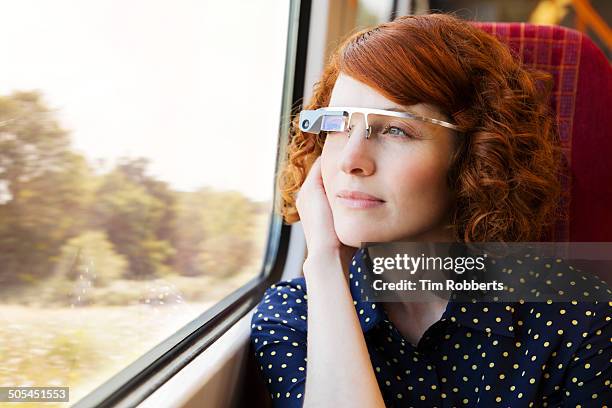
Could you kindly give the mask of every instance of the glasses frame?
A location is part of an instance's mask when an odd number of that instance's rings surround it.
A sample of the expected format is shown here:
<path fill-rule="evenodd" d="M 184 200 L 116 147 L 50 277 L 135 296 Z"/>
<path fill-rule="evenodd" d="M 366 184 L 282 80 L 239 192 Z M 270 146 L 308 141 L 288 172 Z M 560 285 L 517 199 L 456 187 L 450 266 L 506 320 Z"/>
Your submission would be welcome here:
<path fill-rule="evenodd" d="M 400 112 L 387 110 L 368 108 L 344 107 L 324 107 L 314 110 L 301 110 L 299 121 L 300 130 L 307 133 L 313 133 L 317 134 L 322 131 L 321 127 L 325 116 L 342 116 L 347 119 L 345 122 L 345 129 L 339 131 L 346 131 L 351 121 L 353 113 L 360 113 L 364 115 L 367 132 L 366 139 L 368 139 L 371 133 L 371 128 L 368 123 L 368 114 L 382 115 L 407 119 L 413 119 L 445 127 L 459 132 L 464 133 L 466 129 L 452 123 L 407 112 Z"/>

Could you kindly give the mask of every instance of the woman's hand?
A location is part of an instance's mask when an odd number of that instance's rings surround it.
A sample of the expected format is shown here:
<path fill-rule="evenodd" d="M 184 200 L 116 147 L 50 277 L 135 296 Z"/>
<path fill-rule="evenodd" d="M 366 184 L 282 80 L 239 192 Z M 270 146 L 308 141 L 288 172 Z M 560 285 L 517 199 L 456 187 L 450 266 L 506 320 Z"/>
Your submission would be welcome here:
<path fill-rule="evenodd" d="M 302 223 L 307 245 L 309 259 L 314 253 L 318 257 L 340 255 L 345 266 L 350 260 L 356 249 L 342 244 L 338 237 L 334 227 L 332 211 L 324 188 L 321 171 L 321 157 L 319 156 L 314 162 L 298 194 L 296 201 L 296 206 Z"/>
<path fill-rule="evenodd" d="M 305 394 L 304 407 L 337 406 L 353 406 L 384 407 L 384 401 L 369 357 L 368 350 L 354 305 L 347 279 L 349 262 L 356 249 L 341 243 L 334 228 L 333 215 L 322 181 L 321 168 L 321 160 L 319 156 L 314 162 L 296 198 L 296 206 L 301 219 L 308 249 L 308 256 L 303 268 L 308 288 L 308 304 L 307 333 L 308 355 L 313 355 L 317 358 L 308 358 L 306 370 Z M 346 374 L 339 377 L 328 367 L 336 367 Z M 341 337 L 343 344 L 339 349 L 336 344 Z"/>

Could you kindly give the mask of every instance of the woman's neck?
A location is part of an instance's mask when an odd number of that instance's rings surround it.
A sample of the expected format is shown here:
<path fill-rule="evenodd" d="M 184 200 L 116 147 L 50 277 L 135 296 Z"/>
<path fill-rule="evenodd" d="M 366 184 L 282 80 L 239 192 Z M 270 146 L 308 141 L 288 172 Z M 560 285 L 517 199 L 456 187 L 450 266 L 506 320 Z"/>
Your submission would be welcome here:
<path fill-rule="evenodd" d="M 383 303 L 383 308 L 389 318 L 398 329 L 405 339 L 416 346 L 427 329 L 439 320 L 446 309 L 448 303 L 448 299 L 442 299 L 430 293 L 426 297 L 426 301 L 412 302 L 387 302 Z M 447 219 L 438 226 L 417 236 L 406 237 L 405 241 L 442 243 L 443 242 L 456 242 L 452 228 L 449 227 Z"/>
<path fill-rule="evenodd" d="M 405 339 L 409 341 L 412 345 L 416 346 L 427 329 L 441 319 L 449 300 L 438 298 L 433 295 L 430 300 L 422 302 L 391 302 L 383 303 L 383 307 L 388 317 L 398 329 Z"/>

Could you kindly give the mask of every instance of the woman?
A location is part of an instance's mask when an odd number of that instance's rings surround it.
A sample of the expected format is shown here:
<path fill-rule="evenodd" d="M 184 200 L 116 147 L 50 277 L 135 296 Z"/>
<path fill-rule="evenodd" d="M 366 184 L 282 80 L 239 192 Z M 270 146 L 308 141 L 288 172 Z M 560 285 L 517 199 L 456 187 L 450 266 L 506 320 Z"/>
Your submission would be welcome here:
<path fill-rule="evenodd" d="M 559 153 L 552 119 L 547 107 L 550 88 L 543 74 L 526 71 L 499 41 L 467 23 L 447 15 L 406 16 L 353 35 L 337 48 L 325 70 L 302 120 L 321 108 L 351 114 L 349 123 L 314 125 L 310 121 L 294 122 L 288 158 L 280 178 L 285 221 L 302 221 L 308 253 L 303 266 L 304 277 L 281 282 L 268 289 L 252 320 L 252 343 L 274 404 L 280 407 L 307 406 L 371 407 L 394 406 L 600 406 L 610 398 L 610 306 L 604 303 L 468 304 L 447 301 L 378 303 L 362 301 L 358 287 L 368 266 L 366 250 L 358 249 L 362 242 L 416 241 L 433 242 L 537 241 L 554 217 L 560 189 L 558 183 Z M 318 135 L 304 131 L 311 126 L 322 130 Z"/>

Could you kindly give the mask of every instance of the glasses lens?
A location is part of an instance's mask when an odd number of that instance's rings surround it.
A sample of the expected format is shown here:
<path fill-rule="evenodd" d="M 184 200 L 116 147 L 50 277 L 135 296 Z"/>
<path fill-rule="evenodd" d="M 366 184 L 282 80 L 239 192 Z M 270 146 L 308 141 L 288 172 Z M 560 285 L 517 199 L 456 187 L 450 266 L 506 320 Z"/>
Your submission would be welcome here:
<path fill-rule="evenodd" d="M 372 130 L 372 135 L 377 136 L 406 137 L 412 137 L 418 134 L 416 128 L 422 124 L 416 124 L 414 119 L 404 118 L 399 118 L 391 116 L 375 114 L 370 114 L 368 117 L 368 123 Z"/>
<path fill-rule="evenodd" d="M 322 120 L 321 129 L 323 131 L 336 132 L 340 132 L 345 130 L 346 120 L 344 116 L 340 115 L 325 115 Z"/>

